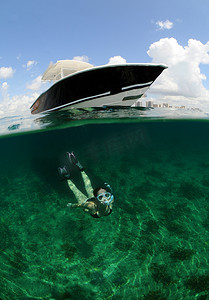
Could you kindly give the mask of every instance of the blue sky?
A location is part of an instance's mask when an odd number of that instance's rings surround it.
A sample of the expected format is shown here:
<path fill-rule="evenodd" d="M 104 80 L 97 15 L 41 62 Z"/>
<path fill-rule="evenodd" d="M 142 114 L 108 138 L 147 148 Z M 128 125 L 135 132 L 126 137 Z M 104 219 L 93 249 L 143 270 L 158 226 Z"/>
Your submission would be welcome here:
<path fill-rule="evenodd" d="M 6 114 L 11 109 L 11 113 L 18 113 L 17 107 L 25 109 L 33 102 L 38 95 L 49 86 L 40 84 L 40 77 L 46 69 L 50 63 L 62 59 L 72 59 L 78 56 L 94 65 L 102 65 L 107 63 L 111 57 L 118 56 L 129 62 L 167 63 L 170 69 L 151 90 L 150 97 L 159 98 L 164 101 L 192 103 L 208 105 L 205 101 L 208 96 L 209 84 L 209 59 L 208 55 L 209 47 L 209 5 L 208 0 L 180 0 L 157 0 L 142 1 L 136 0 L 78 0 L 74 1 L 68 0 L 40 0 L 8 0 L 1 2 L 0 9 L 0 117 Z M 192 77 L 192 94 L 188 92 L 191 88 L 189 73 Z M 185 69 L 181 68 L 185 62 Z M 194 66 L 190 63 L 194 60 Z M 180 74 L 180 80 L 176 77 Z M 188 44 L 189 40 L 193 41 Z"/>

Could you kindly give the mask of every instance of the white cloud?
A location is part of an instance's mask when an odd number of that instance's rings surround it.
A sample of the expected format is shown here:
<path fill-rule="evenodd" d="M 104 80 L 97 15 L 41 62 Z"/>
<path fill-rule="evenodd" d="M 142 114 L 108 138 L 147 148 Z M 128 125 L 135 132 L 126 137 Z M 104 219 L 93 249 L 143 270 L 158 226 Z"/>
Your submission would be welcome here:
<path fill-rule="evenodd" d="M 37 77 L 32 81 L 32 82 L 31 84 L 27 84 L 26 87 L 28 89 L 35 91 L 39 90 L 42 86 L 44 84 L 41 80 L 42 76 L 41 75 Z"/>
<path fill-rule="evenodd" d="M 15 70 L 12 69 L 12 67 L 1 67 L 0 70 L 0 79 L 3 78 L 8 78 L 12 77 L 15 71 Z"/>
<path fill-rule="evenodd" d="M 8 88 L 8 83 L 7 82 L 3 82 L 2 85 L 2 87 L 1 87 L 3 91 L 6 91 Z"/>
<path fill-rule="evenodd" d="M 3 82 L 0 86 L 0 94 L 1 98 L 0 105 L 0 117 L 20 115 L 30 115 L 30 107 L 33 103 L 38 97 L 40 95 L 41 87 L 43 87 L 41 83 L 41 76 L 39 76 L 30 84 L 32 85 L 28 85 L 28 89 L 29 87 L 33 91 L 26 94 L 20 95 L 16 95 L 12 97 L 9 94 L 9 86 L 7 82 Z M 36 89 L 40 89 L 39 91 L 35 91 Z"/>
<path fill-rule="evenodd" d="M 0 88 L 1 93 L 2 95 L 2 97 L 6 102 L 9 98 L 8 89 L 9 87 L 7 82 L 3 82 Z"/>
<path fill-rule="evenodd" d="M 36 64 L 37 66 L 37 62 L 33 60 L 29 60 L 26 64 L 22 65 L 22 67 L 27 69 L 27 71 L 31 70 Z"/>
<path fill-rule="evenodd" d="M 164 21 L 157 21 L 156 24 L 158 26 L 158 30 L 165 30 L 165 29 L 169 30 L 174 26 L 173 22 L 172 22 L 168 20 Z"/>
<path fill-rule="evenodd" d="M 23 115 L 30 114 L 30 107 L 35 100 L 39 95 L 38 93 L 34 93 L 30 95 L 18 95 L 11 98 L 10 98 L 8 94 L 4 94 L 2 90 L 1 90 L 3 98 L 3 101 L 0 102 L 0 117 L 11 116 L 19 115 Z"/>
<path fill-rule="evenodd" d="M 37 64 L 37 62 L 33 60 L 29 60 L 26 65 L 27 70 L 33 69 L 31 68 Z"/>
<path fill-rule="evenodd" d="M 88 64 L 89 60 L 88 56 L 84 55 L 82 56 L 75 56 L 74 55 L 73 60 L 78 61 L 87 62 Z"/>
<path fill-rule="evenodd" d="M 128 63 L 125 61 L 127 60 L 120 56 L 114 56 L 115 57 L 111 57 L 109 60 L 108 64 L 123 64 Z"/>
<path fill-rule="evenodd" d="M 147 53 L 152 59 L 152 63 L 162 63 L 167 65 L 168 69 L 163 71 L 163 72 L 156 81 L 151 88 L 151 91 L 165 97 L 170 97 L 181 99 L 189 103 L 188 101 L 195 101 L 200 103 L 204 99 L 209 99 L 209 91 L 204 87 L 203 82 L 206 78 L 205 74 L 202 74 L 200 68 L 200 64 L 209 64 L 209 42 L 202 44 L 199 40 L 190 39 L 187 46 L 184 47 L 179 44 L 175 38 L 165 38 L 151 44 Z"/>

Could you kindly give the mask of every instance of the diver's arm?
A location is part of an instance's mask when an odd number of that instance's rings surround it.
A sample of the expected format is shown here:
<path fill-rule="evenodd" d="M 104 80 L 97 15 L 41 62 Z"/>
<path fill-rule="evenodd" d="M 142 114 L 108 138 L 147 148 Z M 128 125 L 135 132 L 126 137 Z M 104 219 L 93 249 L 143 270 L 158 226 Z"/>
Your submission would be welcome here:
<path fill-rule="evenodd" d="M 109 207 L 111 210 L 113 206 L 112 207 L 112 202 Z"/>
<path fill-rule="evenodd" d="M 82 207 L 85 212 L 88 212 L 94 214 L 96 211 L 97 206 L 96 205 L 93 201 L 90 201 L 83 203 Z"/>
<path fill-rule="evenodd" d="M 80 204 L 78 203 L 75 204 L 69 203 L 66 205 L 71 208 L 81 208 L 86 212 L 93 214 L 97 212 L 96 209 L 97 207 L 94 202 L 90 201 Z"/>
<path fill-rule="evenodd" d="M 87 202 L 83 203 L 80 204 L 78 203 L 72 204 L 73 203 L 68 203 L 67 206 L 73 208 L 82 208 L 86 211 L 94 209 L 95 205 L 93 202 Z"/>
<path fill-rule="evenodd" d="M 77 204 L 68 203 L 67 206 L 71 208 L 75 208 L 82 207 L 83 204 L 81 204 L 75 203 Z"/>

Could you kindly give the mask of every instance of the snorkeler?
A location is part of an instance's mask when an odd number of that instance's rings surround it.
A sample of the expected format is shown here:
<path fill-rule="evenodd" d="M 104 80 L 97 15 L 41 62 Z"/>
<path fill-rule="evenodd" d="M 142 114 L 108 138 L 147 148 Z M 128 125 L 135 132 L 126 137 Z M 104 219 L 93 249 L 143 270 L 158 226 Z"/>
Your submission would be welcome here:
<path fill-rule="evenodd" d="M 112 205 L 114 201 L 114 197 L 111 188 L 109 184 L 105 183 L 103 187 L 98 187 L 93 190 L 91 182 L 85 171 L 83 167 L 80 163 L 75 156 L 74 152 L 68 153 L 67 151 L 67 156 L 70 162 L 78 168 L 81 173 L 88 197 L 85 196 L 76 186 L 71 180 L 69 171 L 66 167 L 58 168 L 59 173 L 62 178 L 67 180 L 68 185 L 74 194 L 78 202 L 77 204 L 68 203 L 67 206 L 71 208 L 82 208 L 85 212 L 89 213 L 92 217 L 97 218 L 110 215 L 112 211 Z"/>

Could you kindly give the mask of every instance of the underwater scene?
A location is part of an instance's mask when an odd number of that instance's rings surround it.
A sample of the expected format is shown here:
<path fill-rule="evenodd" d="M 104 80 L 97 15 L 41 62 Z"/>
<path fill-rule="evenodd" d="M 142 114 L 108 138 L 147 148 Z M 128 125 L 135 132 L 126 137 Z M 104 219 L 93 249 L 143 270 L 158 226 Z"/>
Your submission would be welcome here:
<path fill-rule="evenodd" d="M 52 114 L 33 119 L 27 131 L 23 118 L 19 119 L 0 120 L 0 128 L 6 128 L 0 139 L 0 299 L 5 300 L 19 300 L 110 299 L 114 300 L 191 299 L 209 299 L 209 120 L 207 116 L 198 118 L 194 115 L 190 117 L 156 117 L 154 110 L 150 114 L 142 111 L 132 117 L 128 113 L 115 116 L 115 112 L 105 113 L 103 120 L 97 111 L 97 118 L 85 118 L 85 112 L 75 118 L 66 113 L 64 115 Z M 110 184 L 115 198 L 111 215 L 95 219 L 81 209 L 74 209 L 68 206 L 68 202 L 76 203 L 76 198 L 66 182 L 58 175 L 58 168 L 67 164 L 66 152 L 75 152 L 95 188 L 106 182 Z M 76 186 L 85 194 L 85 189 L 80 173 L 74 171 L 71 175 Z"/>

